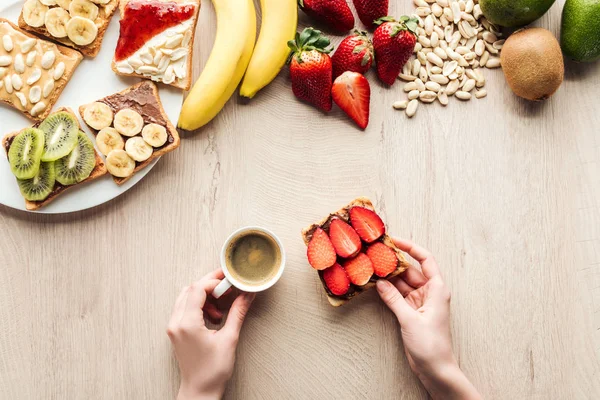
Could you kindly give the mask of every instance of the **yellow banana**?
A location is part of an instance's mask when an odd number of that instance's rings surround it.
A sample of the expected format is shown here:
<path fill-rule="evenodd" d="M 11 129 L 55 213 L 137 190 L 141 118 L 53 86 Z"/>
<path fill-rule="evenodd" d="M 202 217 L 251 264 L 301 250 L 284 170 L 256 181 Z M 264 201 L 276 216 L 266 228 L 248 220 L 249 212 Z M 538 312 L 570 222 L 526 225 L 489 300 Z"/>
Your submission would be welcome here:
<path fill-rule="evenodd" d="M 185 101 L 179 119 L 178 126 L 185 130 L 195 130 L 207 124 L 219 113 L 234 92 L 242 78 L 252 54 L 254 42 L 256 35 L 256 16 L 253 0 L 213 0 L 217 19 L 217 32 L 211 53 L 204 69 Z"/>
<path fill-rule="evenodd" d="M 297 0 L 261 0 L 262 18 L 262 24 L 258 40 L 255 47 L 253 55 L 245 75 L 240 91 L 241 96 L 252 98 L 256 93 L 271 82 L 278 74 L 285 63 L 290 51 L 287 45 L 288 41 L 293 39 L 296 33 L 298 18 L 298 9 Z"/>

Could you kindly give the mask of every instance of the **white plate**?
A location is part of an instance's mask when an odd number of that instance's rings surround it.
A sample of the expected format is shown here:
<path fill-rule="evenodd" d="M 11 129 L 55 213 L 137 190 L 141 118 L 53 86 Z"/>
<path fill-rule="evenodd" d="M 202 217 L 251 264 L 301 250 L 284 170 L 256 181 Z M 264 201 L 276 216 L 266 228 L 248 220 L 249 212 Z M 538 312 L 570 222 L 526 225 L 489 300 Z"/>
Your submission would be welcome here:
<path fill-rule="evenodd" d="M 65 106 L 77 111 L 80 105 L 89 103 L 106 96 L 122 90 L 136 83 L 140 79 L 118 77 L 111 69 L 110 65 L 119 35 L 119 19 L 117 10 L 106 32 L 100 53 L 93 59 L 86 58 L 81 63 L 63 92 L 54 108 Z M 157 159 L 123 185 L 117 186 L 108 174 L 97 180 L 72 188 L 38 212 L 52 214 L 79 211 L 99 205 L 119 196 L 137 183 L 151 170 L 158 160 Z M 0 153 L 0 203 L 19 210 L 25 210 L 25 205 L 14 176 L 11 172 L 3 149 Z M 3 104 L 0 108 L 0 138 L 8 133 L 20 130 L 32 124 L 32 122 L 13 109 Z M 161 101 L 170 120 L 176 122 L 182 106 L 183 94 L 180 90 L 160 86 Z M 17 23 L 23 0 L 0 0 L 0 16 Z M 88 131 L 88 136 L 93 137 Z"/>

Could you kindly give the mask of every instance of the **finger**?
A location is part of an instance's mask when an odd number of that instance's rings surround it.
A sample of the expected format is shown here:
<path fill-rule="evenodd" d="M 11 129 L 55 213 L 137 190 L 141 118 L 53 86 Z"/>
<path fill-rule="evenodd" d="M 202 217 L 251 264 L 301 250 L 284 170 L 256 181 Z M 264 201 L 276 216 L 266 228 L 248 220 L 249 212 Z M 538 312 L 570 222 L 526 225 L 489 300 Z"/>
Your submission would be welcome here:
<path fill-rule="evenodd" d="M 246 316 L 255 297 L 255 293 L 243 293 L 236 298 L 232 305 L 223 329 L 224 332 L 231 335 L 236 338 L 238 338 Z"/>
<path fill-rule="evenodd" d="M 429 279 L 435 276 L 439 275 L 439 268 L 432 254 L 426 249 L 409 240 L 394 238 L 394 244 L 403 251 L 407 252 L 410 256 L 420 263 L 424 276 Z"/>
<path fill-rule="evenodd" d="M 406 270 L 400 275 L 404 281 L 414 288 L 419 288 L 426 284 L 428 280 L 423 274 L 423 273 L 413 266 L 409 265 L 408 269 Z"/>
<path fill-rule="evenodd" d="M 377 281 L 376 287 L 379 295 L 383 301 L 397 317 L 400 324 L 402 325 L 406 324 L 413 315 L 415 311 L 408 305 L 402 295 L 395 286 L 385 279 L 381 279 Z"/>
<path fill-rule="evenodd" d="M 409 294 L 416 289 L 410 285 L 400 277 L 397 277 L 390 279 L 390 283 L 391 283 L 399 290 L 403 297 L 409 296 L 407 295 Z"/>
<path fill-rule="evenodd" d="M 203 309 L 203 310 L 208 316 L 211 321 L 216 321 L 216 322 L 220 321 L 223 317 L 223 313 L 219 310 L 217 308 L 213 303 L 206 303 Z"/>
<path fill-rule="evenodd" d="M 187 300 L 184 313 L 182 318 L 187 318 L 196 319 L 203 322 L 203 315 L 202 308 L 204 307 L 208 293 L 211 293 L 220 282 L 220 279 L 204 279 L 203 279 L 194 283 L 189 287 Z"/>
<path fill-rule="evenodd" d="M 187 296 L 189 286 L 187 286 L 182 289 L 175 302 L 175 304 L 168 324 L 169 328 L 174 328 L 180 321 L 184 313 Z"/>
<path fill-rule="evenodd" d="M 221 268 L 219 268 L 205 275 L 202 279 L 202 280 L 206 280 L 207 279 L 209 280 L 214 279 L 219 279 L 219 280 L 224 278 L 224 274 Z"/>

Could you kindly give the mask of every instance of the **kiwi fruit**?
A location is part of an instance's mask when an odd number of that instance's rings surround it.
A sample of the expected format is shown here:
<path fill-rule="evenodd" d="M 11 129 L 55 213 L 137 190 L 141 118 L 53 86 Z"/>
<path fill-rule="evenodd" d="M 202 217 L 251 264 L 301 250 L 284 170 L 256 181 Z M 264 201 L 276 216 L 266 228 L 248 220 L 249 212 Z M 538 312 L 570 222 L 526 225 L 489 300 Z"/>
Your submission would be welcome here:
<path fill-rule="evenodd" d="M 45 200 L 55 187 L 55 177 L 54 162 L 41 162 L 37 174 L 32 178 L 23 180 L 19 179 L 17 180 L 22 196 L 29 201 L 40 201 Z"/>
<path fill-rule="evenodd" d="M 561 49 L 558 41 L 550 31 L 542 28 L 530 28 L 517 31 L 508 37 L 502 49 L 501 56 L 502 67 L 507 83 L 515 94 L 527 100 L 538 101 L 544 100 L 550 97 L 558 90 L 564 79 L 564 64 Z"/>
<path fill-rule="evenodd" d="M 89 177 L 96 164 L 95 153 L 93 145 L 91 141 L 84 132 L 79 131 L 77 138 L 77 143 L 71 153 L 66 156 L 55 161 L 54 165 L 56 181 L 65 186 L 74 184 L 82 181 Z"/>
<path fill-rule="evenodd" d="M 44 152 L 41 159 L 43 161 L 54 161 L 67 155 L 71 152 L 77 143 L 77 138 L 79 130 L 79 125 L 74 116 L 66 112 L 58 112 L 51 115 L 40 124 L 39 129 L 43 131 L 45 136 Z"/>
<path fill-rule="evenodd" d="M 45 136 L 41 130 L 32 128 L 28 128 L 16 135 L 11 144 L 9 150 L 8 155 L 11 171 L 17 179 L 31 179 L 36 175 L 39 169 L 44 146 Z"/>

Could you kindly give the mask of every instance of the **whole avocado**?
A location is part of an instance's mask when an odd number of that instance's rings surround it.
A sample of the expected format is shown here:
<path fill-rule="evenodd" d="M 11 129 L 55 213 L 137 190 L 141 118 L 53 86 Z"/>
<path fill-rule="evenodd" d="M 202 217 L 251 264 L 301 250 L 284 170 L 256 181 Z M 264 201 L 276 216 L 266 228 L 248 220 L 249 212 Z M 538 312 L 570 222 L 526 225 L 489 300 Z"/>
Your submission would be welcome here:
<path fill-rule="evenodd" d="M 561 48 L 566 57 L 581 62 L 588 62 L 595 61 L 600 59 L 600 0 L 567 0 L 564 7 L 562 16 L 561 37 Z"/>
<path fill-rule="evenodd" d="M 518 27 L 526 25 L 536 20 L 545 14 L 552 5 L 554 4 L 555 0 L 480 0 L 479 4 L 484 15 L 489 21 L 497 25 L 508 27 Z"/>

